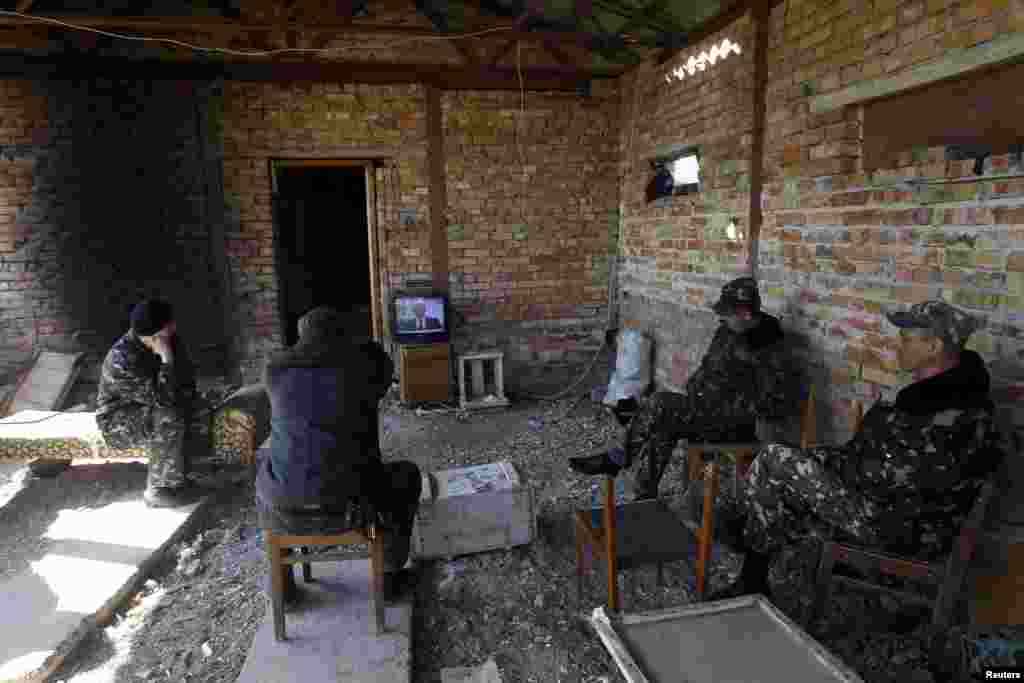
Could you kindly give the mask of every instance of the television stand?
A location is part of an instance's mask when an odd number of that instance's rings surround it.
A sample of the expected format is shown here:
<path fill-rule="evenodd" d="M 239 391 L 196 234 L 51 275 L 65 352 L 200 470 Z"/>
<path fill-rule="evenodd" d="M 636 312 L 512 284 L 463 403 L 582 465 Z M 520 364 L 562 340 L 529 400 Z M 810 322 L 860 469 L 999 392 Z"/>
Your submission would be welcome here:
<path fill-rule="evenodd" d="M 450 400 L 451 380 L 451 354 L 449 341 L 436 343 L 399 346 L 400 400 L 404 403 L 431 402 L 446 402 Z"/>

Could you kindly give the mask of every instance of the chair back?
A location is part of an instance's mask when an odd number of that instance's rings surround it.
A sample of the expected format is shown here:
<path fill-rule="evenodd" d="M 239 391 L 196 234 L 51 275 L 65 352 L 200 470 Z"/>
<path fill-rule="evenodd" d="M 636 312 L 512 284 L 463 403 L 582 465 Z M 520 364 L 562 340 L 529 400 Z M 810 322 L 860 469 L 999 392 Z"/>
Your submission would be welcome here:
<path fill-rule="evenodd" d="M 799 440 L 801 449 L 807 449 L 816 442 L 816 416 L 815 393 L 815 388 L 812 384 L 809 388 L 807 396 L 802 401 L 800 413 L 800 433 Z"/>

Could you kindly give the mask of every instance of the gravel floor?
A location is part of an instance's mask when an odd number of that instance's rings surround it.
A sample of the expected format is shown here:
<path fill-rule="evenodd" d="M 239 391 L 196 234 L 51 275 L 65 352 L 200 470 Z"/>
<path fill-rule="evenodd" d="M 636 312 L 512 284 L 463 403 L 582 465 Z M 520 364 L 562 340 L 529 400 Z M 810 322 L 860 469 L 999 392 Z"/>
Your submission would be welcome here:
<path fill-rule="evenodd" d="M 575 399 L 549 403 L 521 404 L 501 413 L 464 415 L 454 412 L 413 411 L 392 404 L 384 415 L 382 441 L 390 459 L 408 458 L 436 468 L 510 460 L 524 473 L 536 499 L 539 537 L 528 546 L 464 557 L 453 562 L 425 561 L 414 613 L 414 682 L 440 682 L 442 668 L 478 665 L 493 657 L 505 681 L 568 681 L 591 682 L 621 680 L 616 667 L 583 617 L 603 600 L 603 575 L 596 571 L 586 584 L 583 604 L 577 604 L 571 511 L 589 503 L 592 479 L 568 472 L 566 457 L 591 452 L 618 440 L 619 429 L 612 419 L 588 401 Z M 154 681 L 229 683 L 236 679 L 264 612 L 262 548 L 253 505 L 251 481 L 223 487 L 204 531 L 178 545 L 175 554 L 119 614 L 115 623 L 101 631 L 52 680 L 79 683 Z M 922 643 L 921 615 L 905 612 L 900 606 L 837 591 L 827 620 L 815 629 L 823 643 L 871 683 L 931 680 Z M 622 582 L 624 609 L 632 612 L 686 604 L 692 600 L 688 569 L 680 563 L 667 569 L 664 586 L 657 586 L 653 569 L 630 573 Z M 775 567 L 776 605 L 800 622 L 808 554 L 797 547 Z M 661 494 L 684 515 L 684 470 L 677 461 L 666 475 Z M 712 588 L 726 583 L 738 567 L 738 558 L 724 551 L 714 565 Z M 22 547 L 28 558 L 40 551 Z"/>

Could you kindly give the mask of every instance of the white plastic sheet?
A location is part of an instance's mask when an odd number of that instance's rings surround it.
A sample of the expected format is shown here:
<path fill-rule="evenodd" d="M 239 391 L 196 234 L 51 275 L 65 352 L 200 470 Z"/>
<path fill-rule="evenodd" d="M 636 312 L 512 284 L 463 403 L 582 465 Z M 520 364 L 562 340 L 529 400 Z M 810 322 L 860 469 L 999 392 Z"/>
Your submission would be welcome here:
<path fill-rule="evenodd" d="M 603 401 L 607 405 L 614 406 L 620 400 L 631 398 L 640 398 L 651 384 L 652 370 L 651 364 L 652 354 L 652 340 L 641 331 L 634 329 L 621 329 L 618 336 L 616 366 Z"/>

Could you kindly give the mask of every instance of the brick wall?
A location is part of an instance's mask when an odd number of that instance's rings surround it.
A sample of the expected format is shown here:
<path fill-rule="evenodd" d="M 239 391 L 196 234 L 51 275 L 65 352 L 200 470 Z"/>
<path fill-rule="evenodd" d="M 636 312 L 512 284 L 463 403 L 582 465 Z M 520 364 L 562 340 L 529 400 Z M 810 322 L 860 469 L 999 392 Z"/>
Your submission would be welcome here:
<path fill-rule="evenodd" d="M 546 377 L 571 376 L 599 347 L 607 313 L 610 237 L 617 225 L 614 135 L 618 106 L 614 91 L 597 89 L 591 97 L 527 93 L 525 118 L 520 119 L 521 93 L 445 93 L 442 98 L 447 205 L 446 215 L 451 301 L 461 320 L 455 340 L 456 353 L 471 347 L 499 347 L 508 351 L 507 384 L 512 391 Z M 380 157 L 378 204 L 383 274 L 387 292 L 429 279 L 432 266 L 425 89 L 419 86 L 363 86 L 320 84 L 293 86 L 228 82 L 224 94 L 224 180 L 228 214 L 228 246 L 242 343 L 243 375 L 256 379 L 264 353 L 284 343 L 277 316 L 273 253 L 273 223 L 268 158 L 344 158 L 372 155 Z"/>
<path fill-rule="evenodd" d="M 569 93 L 469 92 L 449 92 L 443 98 L 449 262 L 452 304 L 465 317 L 455 345 L 457 352 L 472 347 L 498 347 L 506 351 L 506 383 L 512 391 L 552 392 L 565 387 L 600 347 L 607 321 L 610 263 L 618 221 L 615 135 L 618 129 L 617 91 L 607 86 L 596 86 L 588 98 Z"/>
<path fill-rule="evenodd" d="M 1024 250 L 1024 183 L 1021 179 L 985 180 L 994 176 L 1024 172 L 1010 155 L 988 158 L 981 178 L 972 177 L 973 161 L 946 161 L 946 148 L 916 149 L 903 153 L 891 167 L 865 174 L 861 161 L 862 107 L 856 104 L 824 115 L 810 114 L 810 99 L 867 79 L 892 75 L 959 49 L 1024 29 L 1024 5 L 1018 2 L 866 2 L 799 2 L 790 0 L 773 11 L 769 59 L 763 228 L 760 237 L 758 272 L 767 309 L 781 316 L 816 373 L 820 398 L 833 416 L 831 437 L 845 432 L 845 413 L 851 398 L 871 400 L 891 394 L 909 380 L 896 368 L 893 330 L 882 315 L 883 307 L 939 297 L 983 317 L 987 324 L 970 345 L 984 355 L 995 378 L 1004 419 L 1024 423 L 1017 407 L 1024 371 L 1022 254 Z M 640 179 L 627 177 L 623 192 L 625 202 L 623 251 L 633 271 L 623 290 L 654 298 L 670 290 L 675 307 L 688 310 L 703 294 L 691 262 L 680 259 L 676 233 L 692 229 L 692 216 L 681 198 L 668 199 L 666 208 L 644 210 L 636 204 Z M 743 61 L 735 55 L 674 87 L 707 81 L 749 80 L 750 32 L 743 20 L 707 42 L 727 36 L 745 47 Z M 666 141 L 684 137 L 657 130 L 674 118 L 686 120 L 693 108 L 680 100 L 649 123 L 647 140 L 640 126 L 635 159 Z M 660 354 L 659 368 L 664 384 L 677 384 L 671 373 L 676 352 L 692 362 L 679 371 L 679 380 L 692 366 L 693 354 L 704 350 L 682 338 L 677 347 Z M 641 81 L 641 101 L 649 101 L 655 88 L 659 71 L 650 67 Z M 656 324 L 659 310 L 650 306 L 632 308 L 639 324 Z M 907 179 L 968 180 L 954 184 L 935 183 L 916 190 L 898 183 Z M 748 77 L 730 74 L 733 68 L 748 70 Z M 635 94 L 624 86 L 623 101 Z M 745 128 L 724 127 L 744 136 Z"/>
<path fill-rule="evenodd" d="M 431 265 L 429 244 L 430 226 L 426 153 L 426 117 L 424 90 L 419 85 L 381 86 L 326 84 L 286 84 L 226 82 L 223 97 L 223 157 L 225 201 L 227 208 L 227 246 L 235 303 L 234 322 L 240 338 L 239 358 L 244 381 L 257 381 L 265 354 L 285 344 L 277 309 L 277 288 L 274 271 L 272 193 L 269 158 L 348 158 L 377 155 L 387 166 L 378 170 L 378 222 L 383 248 L 381 259 L 386 281 L 398 287 L 411 275 L 430 275 Z"/>
<path fill-rule="evenodd" d="M 750 272 L 748 222 L 750 195 L 750 152 L 752 141 L 752 23 L 744 18 L 728 29 L 701 41 L 661 68 L 647 63 L 622 79 L 623 126 L 620 131 L 622 224 L 620 234 L 622 325 L 643 329 L 655 339 L 655 370 L 659 386 L 679 388 L 699 362 L 717 323 L 709 308 L 723 283 Z M 653 174 L 650 160 L 695 145 L 700 153 L 702 187 L 700 193 L 667 197 L 647 204 L 644 189 Z M 731 53 L 703 69 L 676 78 L 671 73 L 691 58 L 709 52 L 727 38 L 741 47 L 740 54 Z"/>
<path fill-rule="evenodd" d="M 88 330 L 104 345 L 126 329 L 128 308 L 141 296 L 157 293 L 175 302 L 181 329 L 196 348 L 222 341 L 220 300 L 211 241 L 209 205 L 214 193 L 199 107 L 205 96 L 201 88 L 190 82 L 93 79 L 89 80 L 0 81 L 0 347 L 66 346 L 75 331 Z"/>

